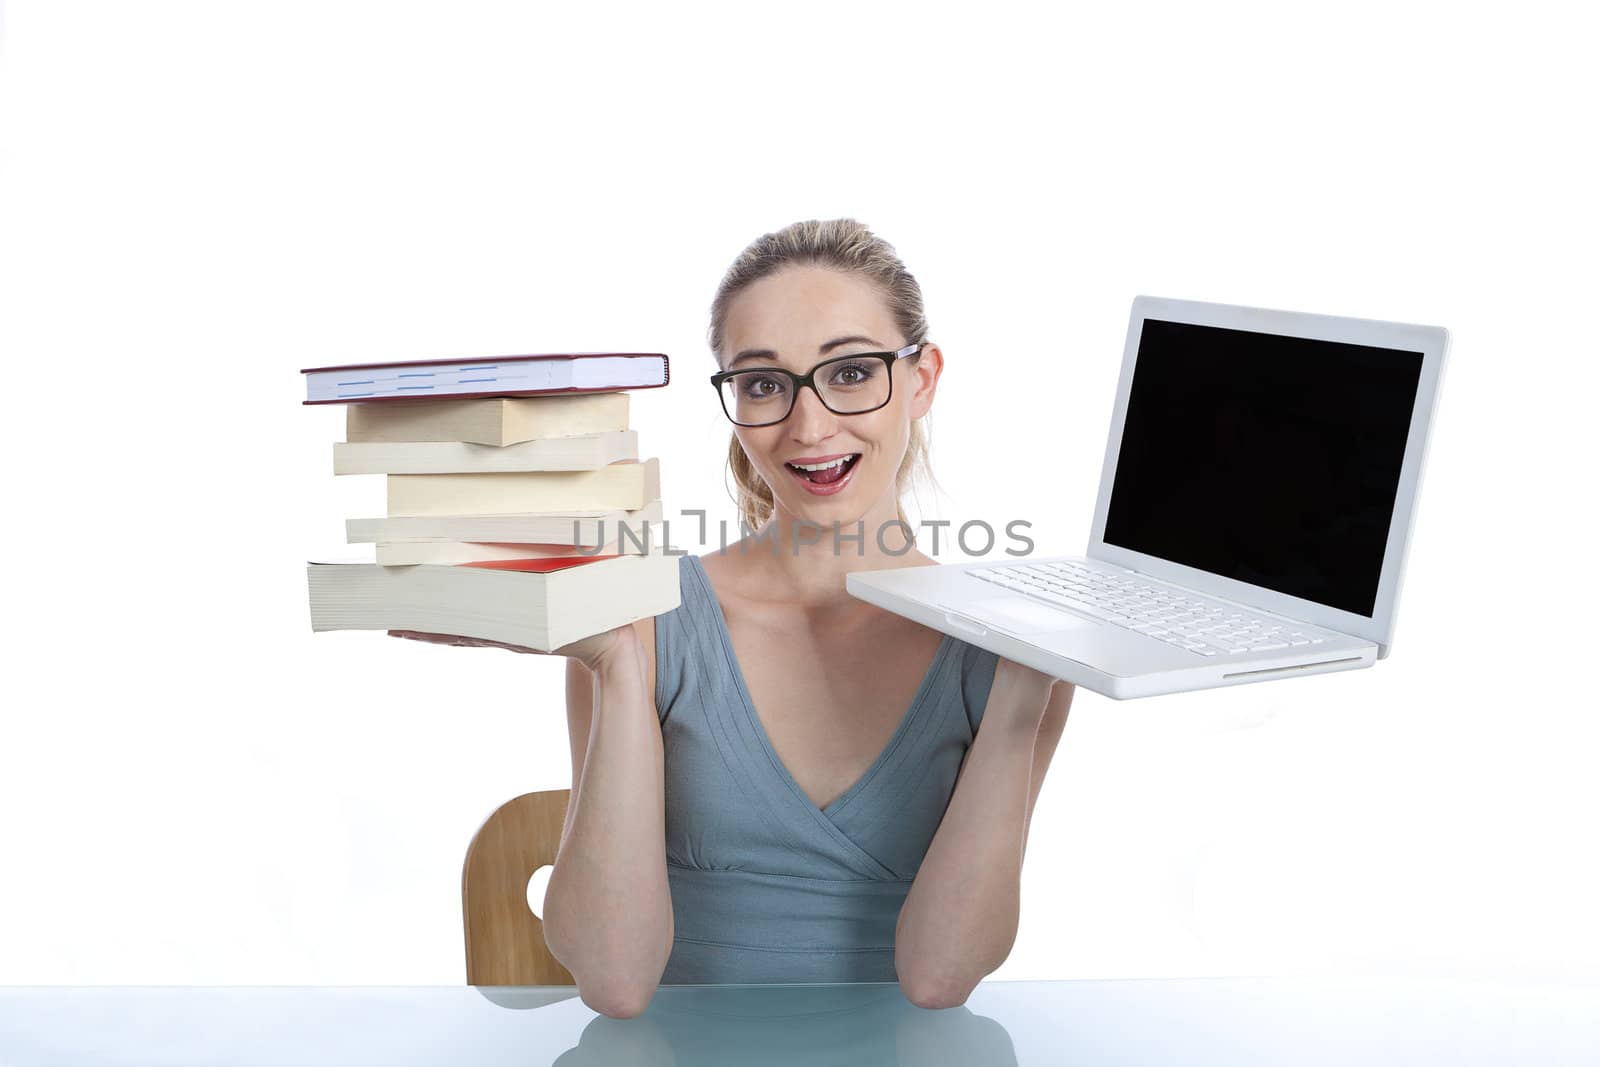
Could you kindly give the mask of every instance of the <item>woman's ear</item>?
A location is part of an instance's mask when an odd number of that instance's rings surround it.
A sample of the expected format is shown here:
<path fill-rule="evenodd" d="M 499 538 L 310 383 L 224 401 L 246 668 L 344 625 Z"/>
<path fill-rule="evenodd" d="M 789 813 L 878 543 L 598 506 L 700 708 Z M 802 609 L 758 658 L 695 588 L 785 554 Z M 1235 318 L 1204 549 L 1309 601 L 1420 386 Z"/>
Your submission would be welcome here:
<path fill-rule="evenodd" d="M 910 417 L 914 419 L 925 415 L 931 407 L 943 365 L 942 352 L 937 345 L 929 343 L 925 345 L 914 362 L 911 380 L 915 385 L 910 402 Z"/>

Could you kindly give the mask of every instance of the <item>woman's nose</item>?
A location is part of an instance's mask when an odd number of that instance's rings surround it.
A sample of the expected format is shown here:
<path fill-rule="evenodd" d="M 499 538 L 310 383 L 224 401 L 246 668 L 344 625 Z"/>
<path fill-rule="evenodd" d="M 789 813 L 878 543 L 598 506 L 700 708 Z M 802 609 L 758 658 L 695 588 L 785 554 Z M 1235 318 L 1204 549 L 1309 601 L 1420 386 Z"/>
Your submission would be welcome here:
<path fill-rule="evenodd" d="M 832 434 L 838 417 L 823 404 L 818 394 L 812 388 L 801 388 L 795 399 L 794 407 L 789 416 L 790 432 L 795 436 L 804 440 L 819 440 Z"/>

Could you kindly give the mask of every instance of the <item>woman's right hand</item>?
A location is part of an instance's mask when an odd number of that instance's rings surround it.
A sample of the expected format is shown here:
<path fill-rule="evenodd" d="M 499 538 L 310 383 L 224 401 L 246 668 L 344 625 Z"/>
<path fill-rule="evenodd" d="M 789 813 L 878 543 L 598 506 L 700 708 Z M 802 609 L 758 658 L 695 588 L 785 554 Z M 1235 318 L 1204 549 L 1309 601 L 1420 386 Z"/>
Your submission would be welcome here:
<path fill-rule="evenodd" d="M 403 630 L 388 630 L 389 636 L 441 644 L 468 647 L 496 647 L 515 652 L 540 655 L 558 655 L 579 660 L 592 671 L 597 671 L 604 662 L 617 654 L 627 641 L 637 640 L 636 632 L 630 623 L 576 641 L 547 652 L 507 643 L 455 635 Z"/>

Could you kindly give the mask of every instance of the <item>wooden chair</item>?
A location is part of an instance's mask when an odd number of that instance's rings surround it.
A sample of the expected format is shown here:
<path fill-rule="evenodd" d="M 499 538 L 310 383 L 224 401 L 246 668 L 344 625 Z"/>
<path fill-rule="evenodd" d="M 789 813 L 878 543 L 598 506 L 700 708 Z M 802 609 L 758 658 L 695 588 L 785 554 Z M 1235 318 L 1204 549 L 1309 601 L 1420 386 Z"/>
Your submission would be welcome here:
<path fill-rule="evenodd" d="M 462 891 L 467 984 L 473 986 L 576 986 L 575 980 L 547 949 L 541 919 L 532 912 L 527 900 L 528 883 L 536 870 L 555 862 L 570 795 L 568 788 L 524 794 L 500 806 L 478 830 L 467 851 L 463 872 Z"/>

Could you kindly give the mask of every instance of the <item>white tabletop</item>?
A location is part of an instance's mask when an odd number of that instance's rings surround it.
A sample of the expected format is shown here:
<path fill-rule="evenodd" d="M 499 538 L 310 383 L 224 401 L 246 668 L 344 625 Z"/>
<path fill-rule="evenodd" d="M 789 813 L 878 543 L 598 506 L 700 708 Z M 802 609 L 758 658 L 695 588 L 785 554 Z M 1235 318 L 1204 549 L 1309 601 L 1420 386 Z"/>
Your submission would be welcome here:
<path fill-rule="evenodd" d="M 1307 979 L 1221 978 L 1148 981 L 984 982 L 961 1007 L 927 1011 L 907 1002 L 896 984 L 724 986 L 660 986 L 645 1013 L 628 1020 L 607 1019 L 584 1006 L 571 987 L 509 988 L 433 987 L 64 987 L 0 988 L 0 1062 L 9 1067 L 121 1065 L 386 1065 L 589 1065 L 673 1064 L 1004 1065 L 1354 1065 L 1600 1064 L 1600 987 L 1348 978 Z"/>

